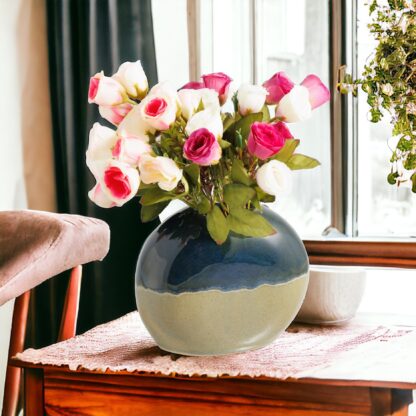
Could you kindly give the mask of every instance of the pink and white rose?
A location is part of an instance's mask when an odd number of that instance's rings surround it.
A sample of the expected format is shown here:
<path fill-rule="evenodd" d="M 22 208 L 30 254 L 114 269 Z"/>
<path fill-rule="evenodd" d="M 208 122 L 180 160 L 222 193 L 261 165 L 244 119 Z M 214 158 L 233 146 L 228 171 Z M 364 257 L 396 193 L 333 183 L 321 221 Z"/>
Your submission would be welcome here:
<path fill-rule="evenodd" d="M 243 84 L 239 89 L 237 93 L 238 108 L 240 115 L 244 116 L 251 113 L 257 113 L 261 111 L 265 103 L 266 98 L 267 94 L 267 90 L 262 87 L 257 85 Z"/>
<path fill-rule="evenodd" d="M 136 168 L 142 156 L 152 154 L 152 149 L 150 145 L 146 142 L 142 140 L 136 138 L 124 137 L 119 137 L 114 146 L 112 150 L 112 156 L 116 159 L 120 161 L 124 162 Z"/>
<path fill-rule="evenodd" d="M 280 118 L 281 120 L 289 123 L 298 122 L 304 121 L 310 118 L 312 111 L 312 107 L 310 99 L 310 95 L 308 90 L 305 86 L 295 85 L 290 92 L 283 97 L 280 101 L 276 108 L 276 117 Z"/>
<path fill-rule="evenodd" d="M 122 206 L 136 195 L 140 184 L 140 178 L 138 170 L 125 163 L 119 161 L 112 160 L 100 163 L 100 170 L 96 176 L 97 181 L 97 185 L 88 193 L 91 200 L 101 206 L 106 207 L 112 203 L 116 206 Z"/>
<path fill-rule="evenodd" d="M 219 143 L 214 135 L 204 127 L 193 132 L 186 141 L 183 149 L 185 158 L 194 163 L 203 166 L 213 165 L 218 163 L 222 153 Z"/>
<path fill-rule="evenodd" d="M 133 108 L 132 104 L 126 102 L 115 106 L 99 106 L 99 112 L 102 117 L 110 122 L 115 125 L 119 125 Z"/>
<path fill-rule="evenodd" d="M 113 77 L 115 79 L 124 86 L 129 96 L 136 99 L 143 99 L 146 95 L 148 91 L 148 81 L 140 60 L 134 62 L 126 62 L 121 64 L 117 72 Z"/>
<path fill-rule="evenodd" d="M 160 131 L 163 131 L 168 129 L 176 119 L 177 113 L 179 112 L 178 101 L 178 97 L 176 91 L 167 83 L 160 83 L 153 87 L 140 104 L 141 115 L 144 121 L 153 128 Z"/>
<path fill-rule="evenodd" d="M 259 168 L 256 174 L 256 180 L 258 185 L 262 190 L 268 194 L 272 195 L 277 196 L 283 195 L 289 193 L 292 188 L 292 172 L 286 164 L 280 161 L 275 160 L 271 160 L 263 165 Z"/>
<path fill-rule="evenodd" d="M 312 109 L 314 109 L 324 104 L 330 100 L 330 91 L 320 79 L 319 77 L 313 74 L 309 74 L 302 82 L 301 85 L 307 89 L 309 93 L 309 99 Z"/>
<path fill-rule="evenodd" d="M 141 157 L 139 163 L 139 169 L 142 181 L 146 184 L 152 184 L 157 183 L 162 190 L 169 191 L 174 190 L 182 177 L 183 171 L 176 165 L 175 161 L 167 157 L 159 156 L 155 157 L 147 155 Z"/>
<path fill-rule="evenodd" d="M 279 103 L 282 98 L 292 90 L 295 85 L 285 73 L 285 72 L 281 71 L 273 75 L 270 79 L 263 83 L 263 87 L 265 87 L 268 93 L 266 100 L 267 104 L 275 104 Z"/>
<path fill-rule="evenodd" d="M 103 72 L 101 72 L 94 75 L 90 80 L 88 95 L 88 102 L 93 103 L 104 106 L 111 106 L 118 105 L 122 103 L 126 100 L 126 92 L 123 86 L 119 82 L 114 79 L 110 77 L 106 77 Z"/>
<path fill-rule="evenodd" d="M 228 97 L 229 90 L 230 84 L 232 80 L 229 76 L 221 72 L 216 72 L 218 73 L 213 73 L 202 76 L 202 81 L 205 87 L 211 89 L 215 90 L 218 94 L 221 105 L 224 104 Z"/>
<path fill-rule="evenodd" d="M 252 124 L 248 139 L 247 146 L 249 153 L 263 160 L 267 159 L 278 153 L 283 147 L 287 139 L 294 138 L 286 125 L 282 122 L 272 124 L 260 122 L 256 122 Z"/>

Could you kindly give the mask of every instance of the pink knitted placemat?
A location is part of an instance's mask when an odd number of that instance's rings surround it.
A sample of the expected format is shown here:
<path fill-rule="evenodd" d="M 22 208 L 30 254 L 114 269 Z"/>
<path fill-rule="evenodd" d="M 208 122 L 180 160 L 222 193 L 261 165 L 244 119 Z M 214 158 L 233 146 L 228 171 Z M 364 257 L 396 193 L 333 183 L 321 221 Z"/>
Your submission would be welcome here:
<path fill-rule="evenodd" d="M 133 312 L 121 318 L 99 326 L 79 336 L 38 350 L 29 349 L 17 355 L 19 360 L 35 364 L 59 366 L 68 366 L 72 371 L 81 368 L 94 371 L 119 371 L 155 373 L 166 375 L 200 376 L 205 375 L 211 377 L 226 376 L 247 376 L 251 377 L 264 376 L 278 379 L 310 377 L 314 378 L 366 380 L 394 382 L 416 383 L 416 328 L 411 326 L 389 326 L 357 324 L 353 321 L 342 327 L 323 327 L 294 324 L 272 344 L 262 349 L 245 353 L 218 357 L 186 357 L 164 352 L 159 349 L 144 327 L 137 312 Z"/>

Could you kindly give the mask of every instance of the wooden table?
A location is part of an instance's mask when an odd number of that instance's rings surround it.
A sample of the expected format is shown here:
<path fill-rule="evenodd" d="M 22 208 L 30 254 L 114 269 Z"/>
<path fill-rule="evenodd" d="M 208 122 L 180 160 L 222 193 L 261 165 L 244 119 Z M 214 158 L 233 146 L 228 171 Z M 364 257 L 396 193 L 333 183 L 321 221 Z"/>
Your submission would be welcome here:
<path fill-rule="evenodd" d="M 143 370 L 130 371 L 109 369 L 105 370 L 79 368 L 68 369 L 78 364 L 73 359 L 79 355 L 75 350 L 89 339 L 80 339 L 78 343 L 64 344 L 60 351 L 63 366 L 47 364 L 48 360 L 52 362 L 53 346 L 37 356 L 44 356 L 49 351 L 51 357 L 44 359 L 44 364 L 35 364 L 37 354 L 33 349 L 30 363 L 30 352 L 12 360 L 12 364 L 24 368 L 26 412 L 28 416 L 49 415 L 114 415 L 168 416 L 245 415 L 306 415 L 311 416 L 330 415 L 334 416 L 371 415 L 407 415 L 408 406 L 412 401 L 412 390 L 416 388 L 416 349 L 416 327 L 398 327 L 397 334 L 391 329 L 363 344 L 357 349 L 351 348 L 346 352 L 337 350 L 334 357 L 339 357 L 339 364 L 331 363 L 332 357 L 325 366 L 316 365 L 311 377 L 299 377 L 298 369 L 294 367 L 294 377 L 281 378 L 261 375 L 252 377 L 242 374 L 210 376 L 180 374 L 173 372 L 168 375 L 148 370 L 158 363 L 168 363 L 174 370 L 180 368 L 182 359 L 187 373 L 191 365 L 209 362 L 190 357 L 185 358 L 161 352 L 148 337 L 138 348 L 147 349 L 135 365 L 142 366 Z M 88 367 L 88 360 L 103 361 L 108 350 L 96 344 L 89 353 L 83 345 L 81 350 Z M 262 356 L 260 351 L 232 356 L 233 365 L 246 361 L 249 368 L 263 368 L 264 363 L 254 365 L 251 360 Z M 306 331 L 313 343 L 315 328 L 294 325 L 288 332 L 292 340 Z M 285 342 L 289 337 L 282 336 L 270 349 L 263 349 L 266 355 Z M 118 354 L 129 360 L 135 348 L 126 352 L 121 347 Z M 227 358 L 214 359 L 214 368 L 225 365 Z M 356 355 L 374 344 L 374 354 Z M 358 363 L 353 378 L 347 373 Z M 103 335 L 97 332 L 91 335 L 90 340 Z M 385 363 L 382 357 L 391 357 L 391 363 Z M 270 363 L 271 371 L 278 368 L 275 363 Z M 111 348 L 120 347 L 114 339 Z M 354 342 L 360 344 L 359 335 Z M 102 358 L 96 348 L 101 348 Z M 374 362 L 379 362 L 378 366 L 374 369 Z M 373 380 L 367 378 L 372 374 Z M 403 346 L 410 349 L 404 351 Z"/>

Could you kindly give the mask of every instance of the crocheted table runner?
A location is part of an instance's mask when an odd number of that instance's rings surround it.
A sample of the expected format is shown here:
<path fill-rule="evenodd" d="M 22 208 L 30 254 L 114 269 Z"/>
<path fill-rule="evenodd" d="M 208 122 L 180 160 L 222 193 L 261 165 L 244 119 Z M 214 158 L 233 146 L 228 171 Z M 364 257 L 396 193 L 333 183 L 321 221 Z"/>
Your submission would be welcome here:
<path fill-rule="evenodd" d="M 294 324 L 272 344 L 259 350 L 220 357 L 186 357 L 168 353 L 159 349 L 144 327 L 137 312 L 133 312 L 121 318 L 99 326 L 79 336 L 38 350 L 28 349 L 15 358 L 29 363 L 56 366 L 68 366 L 72 371 L 81 368 L 93 371 L 120 371 L 153 373 L 166 375 L 201 376 L 205 375 L 210 377 L 227 376 L 247 376 L 252 377 L 263 376 L 278 379 L 306 377 L 345 380 L 367 380 L 389 382 L 416 383 L 416 326 L 398 326 L 366 325 L 352 321 L 344 326 L 334 327 L 325 327 Z"/>

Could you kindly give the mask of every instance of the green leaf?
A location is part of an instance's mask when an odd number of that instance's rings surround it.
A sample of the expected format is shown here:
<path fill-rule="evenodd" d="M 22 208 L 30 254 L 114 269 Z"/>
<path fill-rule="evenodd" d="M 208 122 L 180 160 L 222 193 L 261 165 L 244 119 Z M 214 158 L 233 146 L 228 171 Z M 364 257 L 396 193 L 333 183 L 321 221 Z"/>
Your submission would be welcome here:
<path fill-rule="evenodd" d="M 273 202 L 275 202 L 275 196 L 269 194 L 263 191 L 260 187 L 256 187 L 255 190 L 256 188 L 257 197 L 259 201 L 268 203 Z"/>
<path fill-rule="evenodd" d="M 199 165 L 195 164 L 192 164 L 185 166 L 183 170 L 190 180 L 192 184 L 196 186 L 200 184 L 200 169 Z"/>
<path fill-rule="evenodd" d="M 144 195 L 145 193 L 151 189 L 157 189 L 158 187 L 158 185 L 156 184 L 145 184 L 142 182 L 141 181 L 139 189 L 137 194 L 140 196 Z"/>
<path fill-rule="evenodd" d="M 229 232 L 229 227 L 226 218 L 221 210 L 218 206 L 214 206 L 212 210 L 208 213 L 206 218 L 208 231 L 213 240 L 219 245 L 225 242 L 228 236 Z"/>
<path fill-rule="evenodd" d="M 237 114 L 236 112 L 235 116 L 227 112 L 223 121 L 223 131 L 225 132 L 237 121 L 241 118 L 238 112 Z"/>
<path fill-rule="evenodd" d="M 161 190 L 158 186 L 157 188 L 153 188 L 146 191 L 144 193 L 140 200 L 140 202 L 143 206 L 147 206 L 155 204 L 166 201 L 169 201 L 175 198 L 175 195 L 173 195 L 166 191 Z"/>
<path fill-rule="evenodd" d="M 231 177 L 233 181 L 244 185 L 249 186 L 253 184 L 253 182 L 249 176 L 247 171 L 244 166 L 243 162 L 239 159 L 234 159 L 231 171 Z"/>
<path fill-rule="evenodd" d="M 268 221 L 258 213 L 242 208 L 234 208 L 230 213 L 227 218 L 228 225 L 230 230 L 238 234 L 250 237 L 264 237 L 272 235 L 276 233 L 276 231 Z"/>
<path fill-rule="evenodd" d="M 264 122 L 269 122 L 271 118 L 270 115 L 269 109 L 267 105 L 268 104 L 265 104 L 262 109 L 262 115 L 263 113 L 262 120 Z"/>
<path fill-rule="evenodd" d="M 411 176 L 412 186 L 412 192 L 415 193 L 416 193 L 416 173 L 415 173 Z"/>
<path fill-rule="evenodd" d="M 219 142 L 221 148 L 224 149 L 225 149 L 231 146 L 231 143 L 225 140 L 220 139 L 218 142 Z"/>
<path fill-rule="evenodd" d="M 239 208 L 243 208 L 247 203 L 250 200 L 256 196 L 255 190 L 251 187 L 240 184 L 229 184 L 224 187 L 224 200 L 230 208 L 236 207 Z"/>
<path fill-rule="evenodd" d="M 286 163 L 292 156 L 298 146 L 300 142 L 300 140 L 296 139 L 287 139 L 282 149 L 274 156 L 273 155 L 273 159 Z"/>
<path fill-rule="evenodd" d="M 241 134 L 244 141 L 246 141 L 250 132 L 251 126 L 254 122 L 261 122 L 263 118 L 263 113 L 261 112 L 259 113 L 255 113 L 249 114 L 243 117 L 232 126 L 229 130 L 235 134 L 235 132 L 239 130 Z"/>
<path fill-rule="evenodd" d="M 398 177 L 399 177 L 399 174 L 396 172 L 392 172 L 387 176 L 387 180 L 390 185 L 395 185 Z"/>
<path fill-rule="evenodd" d="M 286 163 L 289 168 L 293 170 L 310 169 L 314 168 L 320 165 L 319 161 L 313 158 L 300 154 L 294 154 Z"/>
<path fill-rule="evenodd" d="M 199 198 L 197 205 L 197 209 L 200 214 L 204 215 L 208 213 L 211 209 L 211 205 L 210 200 L 206 197 L 202 195 Z"/>
<path fill-rule="evenodd" d="M 167 201 L 148 206 L 143 206 L 142 205 L 140 214 L 141 216 L 141 221 L 144 223 L 149 222 L 157 218 L 159 215 L 168 204 L 169 202 Z"/>

